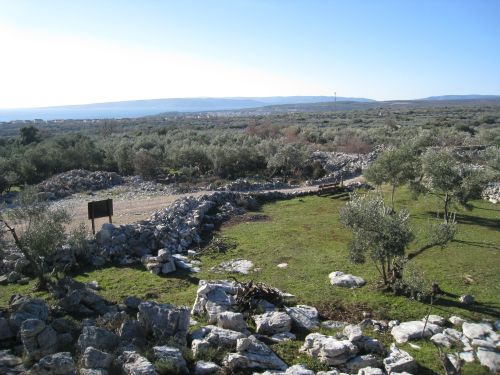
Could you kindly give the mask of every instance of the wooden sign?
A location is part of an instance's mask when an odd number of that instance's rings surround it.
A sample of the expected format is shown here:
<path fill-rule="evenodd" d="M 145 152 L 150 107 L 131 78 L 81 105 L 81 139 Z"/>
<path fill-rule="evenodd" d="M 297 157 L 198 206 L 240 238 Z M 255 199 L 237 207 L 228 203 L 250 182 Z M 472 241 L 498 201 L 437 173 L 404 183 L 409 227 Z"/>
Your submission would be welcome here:
<path fill-rule="evenodd" d="M 109 217 L 109 222 L 112 223 L 113 209 L 113 199 L 107 199 L 105 200 L 89 202 L 88 205 L 88 219 L 92 221 L 92 229 L 94 235 L 95 233 L 95 218 Z"/>

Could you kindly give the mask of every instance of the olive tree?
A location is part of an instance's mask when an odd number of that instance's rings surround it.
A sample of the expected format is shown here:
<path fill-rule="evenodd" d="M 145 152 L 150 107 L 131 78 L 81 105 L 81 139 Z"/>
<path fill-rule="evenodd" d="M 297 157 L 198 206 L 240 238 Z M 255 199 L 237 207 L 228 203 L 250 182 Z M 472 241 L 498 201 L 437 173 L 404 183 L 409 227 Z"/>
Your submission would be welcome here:
<path fill-rule="evenodd" d="M 49 282 L 47 264 L 47 260 L 54 254 L 56 250 L 66 242 L 67 238 L 65 229 L 65 225 L 69 223 L 70 217 L 67 211 L 61 208 L 51 209 L 45 201 L 40 200 L 34 190 L 28 188 L 20 193 L 14 208 L 0 211 L 0 224 L 2 231 L 10 233 L 15 244 L 29 262 L 33 272 L 38 279 L 38 288 L 42 290 L 47 288 Z"/>
<path fill-rule="evenodd" d="M 343 225 L 351 229 L 354 235 L 349 245 L 349 256 L 351 261 L 355 263 L 365 263 L 367 253 L 383 278 L 384 285 L 389 285 L 393 268 L 393 260 L 404 255 L 408 244 L 413 240 L 414 236 L 409 226 L 409 215 L 407 211 L 403 210 L 394 213 L 385 203 L 381 196 L 372 194 L 360 195 L 353 193 L 349 202 L 340 210 L 340 219 Z"/>
<path fill-rule="evenodd" d="M 473 198 L 479 198 L 487 182 L 486 174 L 480 169 L 467 164 L 460 161 L 453 151 L 445 148 L 446 149 L 428 149 L 422 157 L 422 179 L 420 184 L 421 192 L 426 192 L 434 195 L 440 198 L 442 202 L 444 211 L 444 221 L 448 224 L 450 217 L 450 205 L 454 200 L 465 206 L 469 200 Z"/>
<path fill-rule="evenodd" d="M 384 183 L 390 184 L 392 188 L 391 193 L 391 206 L 394 211 L 394 197 L 396 188 L 414 179 L 418 176 L 420 165 L 419 159 L 415 149 L 409 146 L 403 146 L 401 147 L 388 149 L 381 153 L 374 162 L 363 174 L 367 180 L 372 182 L 376 185 L 381 185 Z"/>

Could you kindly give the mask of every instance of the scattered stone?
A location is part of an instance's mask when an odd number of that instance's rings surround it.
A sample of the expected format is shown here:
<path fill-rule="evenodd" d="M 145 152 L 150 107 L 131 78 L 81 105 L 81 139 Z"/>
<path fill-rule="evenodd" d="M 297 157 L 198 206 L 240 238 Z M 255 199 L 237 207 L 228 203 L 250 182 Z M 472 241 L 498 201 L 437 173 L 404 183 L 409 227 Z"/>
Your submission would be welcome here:
<path fill-rule="evenodd" d="M 321 326 L 324 328 L 329 329 L 342 329 L 349 324 L 345 322 L 334 321 L 332 320 L 327 320 L 329 321 L 325 321 L 321 322 Z"/>
<path fill-rule="evenodd" d="M 23 322 L 28 319 L 38 319 L 44 321 L 46 321 L 48 317 L 48 308 L 46 304 L 43 300 L 39 299 L 34 299 L 27 297 L 19 295 L 14 295 L 11 299 L 9 306 L 11 313 L 10 317 L 10 321 L 17 332 Z"/>
<path fill-rule="evenodd" d="M 475 301 L 474 297 L 471 295 L 461 295 L 459 299 L 460 302 L 466 305 L 470 305 L 474 303 Z"/>
<path fill-rule="evenodd" d="M 340 271 L 336 271 L 329 274 L 330 282 L 332 285 L 341 287 L 350 288 L 356 288 L 365 285 L 365 280 L 360 277 L 349 274 L 345 274 Z"/>
<path fill-rule="evenodd" d="M 210 281 L 200 280 L 195 302 L 191 311 L 193 315 L 207 315 L 209 323 L 215 323 L 219 314 L 226 311 L 231 311 L 235 306 L 236 295 L 239 289 L 235 283 L 230 281 Z"/>
<path fill-rule="evenodd" d="M 219 327 L 235 331 L 244 332 L 248 332 L 246 323 L 243 314 L 229 311 L 220 313 L 217 317 L 217 322 Z"/>
<path fill-rule="evenodd" d="M 22 375 L 26 374 L 26 369 L 23 364 L 22 358 L 15 356 L 8 350 L 0 350 L 0 374 L 15 375 Z"/>
<path fill-rule="evenodd" d="M 81 352 L 84 352 L 87 347 L 93 347 L 93 348 L 105 351 L 113 351 L 119 343 L 119 337 L 115 334 L 103 328 L 98 327 L 94 326 L 84 326 L 81 334 L 78 339 L 77 346 Z"/>
<path fill-rule="evenodd" d="M 294 325 L 297 329 L 301 330 L 305 330 L 309 331 L 318 329 L 319 325 L 319 317 L 317 309 L 311 306 L 303 305 L 298 305 L 294 307 L 285 308 L 286 312 L 292 319 Z"/>
<path fill-rule="evenodd" d="M 348 340 L 339 340 L 331 336 L 327 336 L 317 333 L 312 333 L 307 336 L 303 345 L 300 351 L 313 357 L 318 358 L 320 362 L 324 363 L 330 366 L 337 366 L 345 363 L 352 358 L 358 353 L 358 348 Z"/>
<path fill-rule="evenodd" d="M 195 367 L 194 371 L 194 375 L 209 375 L 218 373 L 221 369 L 221 367 L 215 363 L 211 362 L 201 361 L 197 361 Z"/>
<path fill-rule="evenodd" d="M 362 338 L 355 342 L 355 345 L 359 348 L 362 353 L 370 353 L 381 354 L 385 353 L 386 350 L 384 346 L 381 342 L 377 340 L 367 336 L 363 336 Z"/>
<path fill-rule="evenodd" d="M 82 356 L 82 363 L 85 368 L 92 369 L 109 369 L 113 361 L 114 357 L 110 354 L 92 347 L 87 347 L 84 352 Z"/>
<path fill-rule="evenodd" d="M 271 339 L 276 342 L 281 342 L 294 340 L 296 339 L 296 335 L 290 332 L 285 332 L 281 333 L 278 333 L 271 336 Z"/>
<path fill-rule="evenodd" d="M 125 298 L 123 303 L 124 303 L 127 308 L 134 310 L 138 310 L 139 305 L 142 301 L 142 300 L 134 296 L 129 296 Z"/>
<path fill-rule="evenodd" d="M 466 321 L 460 317 L 456 316 L 452 316 L 448 319 L 450 323 L 456 326 L 461 325 Z"/>
<path fill-rule="evenodd" d="M 384 375 L 384 373 L 382 369 L 374 367 L 366 367 L 358 370 L 358 375 Z"/>
<path fill-rule="evenodd" d="M 247 337 L 243 333 L 225 329 L 214 326 L 206 326 L 197 331 L 193 332 L 192 337 L 193 338 L 191 346 L 194 357 L 198 357 L 202 354 L 212 349 L 222 347 L 230 350 L 234 350 L 237 344 L 237 340 Z"/>
<path fill-rule="evenodd" d="M 488 367 L 492 373 L 496 373 L 500 372 L 500 353 L 497 351 L 491 350 L 484 348 L 479 347 L 476 353 L 478 359 L 481 365 Z"/>
<path fill-rule="evenodd" d="M 62 352 L 42 357 L 39 362 L 32 367 L 31 372 L 32 375 L 76 375 L 76 368 L 75 363 L 69 352 Z"/>
<path fill-rule="evenodd" d="M 453 343 L 448 336 L 442 333 L 438 333 L 434 335 L 429 339 L 432 341 L 432 342 L 438 345 L 448 347 L 446 348 L 451 348 L 453 344 Z"/>
<path fill-rule="evenodd" d="M 161 304 L 154 302 L 141 302 L 138 307 L 138 320 L 144 328 L 147 335 L 151 335 L 157 339 L 164 340 L 170 339 L 179 344 L 185 347 L 187 340 L 187 334 L 189 326 L 190 317 L 190 313 L 188 309 L 183 307 L 175 307 L 169 304 Z"/>
<path fill-rule="evenodd" d="M 293 366 L 292 366 L 287 369 L 283 372 L 273 371 L 266 371 L 260 374 L 261 375 L 314 375 L 314 372 L 308 369 L 303 365 L 302 364 L 298 364 Z M 258 374 L 254 373 L 254 375 Z"/>
<path fill-rule="evenodd" d="M 427 323 L 435 324 L 436 325 L 440 326 L 444 326 L 446 321 L 445 320 L 443 317 L 436 315 L 429 315 L 427 319 Z M 426 320 L 425 316 L 422 320 L 424 323 Z"/>
<path fill-rule="evenodd" d="M 425 324 L 423 321 L 410 321 L 408 322 L 404 322 L 399 325 L 392 328 L 391 333 L 395 339 L 397 343 L 404 343 L 409 340 L 416 339 L 424 337 L 430 337 L 435 334 L 440 332 L 443 330 L 440 326 L 430 323 Z"/>
<path fill-rule="evenodd" d="M 236 348 L 237 352 L 228 354 L 224 359 L 223 364 L 232 371 L 244 369 L 256 369 L 285 370 L 288 366 L 266 345 L 253 336 L 246 338 L 238 339 Z"/>
<path fill-rule="evenodd" d="M 238 273 L 248 275 L 254 267 L 253 262 L 243 259 L 235 259 L 220 263 L 219 265 L 211 268 L 212 273 L 213 272 Z"/>
<path fill-rule="evenodd" d="M 462 330 L 464 335 L 470 339 L 482 339 L 488 336 L 493 333 L 492 326 L 487 323 L 472 323 L 464 322 L 462 325 Z"/>
<path fill-rule="evenodd" d="M 155 346 L 153 348 L 155 359 L 163 364 L 166 364 L 169 370 L 176 374 L 185 374 L 189 373 L 186 362 L 183 356 L 181 351 L 177 348 L 170 347 L 166 346 Z"/>
<path fill-rule="evenodd" d="M 468 363 L 474 362 L 475 358 L 474 357 L 474 352 L 472 351 L 463 351 L 465 352 L 460 352 L 459 355 L 460 359 Z"/>
<path fill-rule="evenodd" d="M 344 336 L 346 336 L 347 337 L 349 341 L 353 342 L 353 343 L 358 341 L 363 337 L 363 333 L 360 326 L 358 325 L 348 325 L 344 328 L 343 332 Z"/>
<path fill-rule="evenodd" d="M 256 332 L 260 334 L 273 335 L 280 333 L 290 332 L 292 323 L 292 319 L 287 313 L 283 312 L 269 312 L 259 315 L 254 315 L 253 318 L 256 324 Z"/>
<path fill-rule="evenodd" d="M 288 263 L 281 263 L 276 266 L 279 268 L 284 269 L 288 268 Z"/>
<path fill-rule="evenodd" d="M 149 362 L 146 358 L 142 356 L 138 353 L 134 351 L 125 351 L 118 359 L 121 363 L 122 370 L 125 375 L 158 375 L 152 363 Z"/>
<path fill-rule="evenodd" d="M 345 367 L 349 373 L 355 373 L 364 368 L 369 367 L 376 367 L 381 365 L 380 361 L 377 357 L 372 354 L 367 354 L 363 355 L 358 355 L 348 361 L 345 365 Z"/>
<path fill-rule="evenodd" d="M 397 348 L 395 344 L 391 344 L 390 351 L 388 358 L 387 356 L 383 361 L 386 372 L 390 375 L 394 373 L 398 373 L 407 372 L 411 373 L 416 370 L 417 364 L 413 357 L 410 356 L 407 352 Z"/>
<path fill-rule="evenodd" d="M 57 334 L 51 326 L 47 326 L 42 320 L 36 319 L 27 319 L 22 323 L 20 331 L 21 338 L 25 351 L 30 359 L 38 360 L 50 354 L 53 354 L 57 352 Z"/>

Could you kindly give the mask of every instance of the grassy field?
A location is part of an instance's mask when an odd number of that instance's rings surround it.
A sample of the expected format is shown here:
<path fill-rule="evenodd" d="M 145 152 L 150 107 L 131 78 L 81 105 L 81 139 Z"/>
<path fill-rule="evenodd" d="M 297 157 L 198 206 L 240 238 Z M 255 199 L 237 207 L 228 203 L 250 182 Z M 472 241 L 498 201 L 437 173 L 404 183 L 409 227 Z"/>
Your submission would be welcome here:
<path fill-rule="evenodd" d="M 428 312 L 428 306 L 419 302 L 385 293 L 376 288 L 380 277 L 370 261 L 363 265 L 351 264 L 347 258 L 347 244 L 351 234 L 339 224 L 339 210 L 345 202 L 345 198 L 320 197 L 312 196 L 267 204 L 257 213 L 251 212 L 223 226 L 217 235 L 230 238 L 237 243 L 237 248 L 222 254 L 202 256 L 202 272 L 196 274 L 176 273 L 167 277 L 155 276 L 139 268 L 109 268 L 81 273 L 75 277 L 82 281 L 97 280 L 102 288 L 101 294 L 111 301 L 120 302 L 129 295 L 184 305 L 193 305 L 198 279 L 220 279 L 233 275 L 210 273 L 210 268 L 224 260 L 242 258 L 252 260 L 259 271 L 247 276 L 236 276 L 240 280 L 253 280 L 265 282 L 295 295 L 298 302 L 315 305 L 330 318 L 359 320 L 362 311 L 371 311 L 376 318 L 407 320 L 421 318 Z M 471 211 L 457 210 L 459 229 L 456 239 L 446 249 L 432 248 L 412 259 L 430 282 L 437 282 L 450 296 L 439 298 L 432 312 L 447 317 L 455 314 L 467 318 L 498 318 L 500 309 L 500 207 L 484 201 L 473 201 Z M 406 207 L 411 213 L 411 224 L 417 237 L 409 250 L 415 250 L 425 243 L 426 228 L 436 219 L 436 211 L 441 207 L 434 197 L 422 197 L 418 201 L 412 200 L 408 191 L 402 188 L 397 194 L 396 208 Z M 420 342 L 422 350 L 415 350 L 403 345 L 423 364 L 422 373 L 441 372 L 435 348 L 427 342 Z M 363 277 L 368 282 L 363 288 L 353 290 L 334 287 L 329 284 L 328 273 L 338 270 Z M 297 344 L 290 343 L 275 347 L 277 351 L 291 362 L 299 362 L 304 359 L 296 354 Z M 28 293 L 30 286 L 0 286 L 0 306 L 5 306 L 12 292 Z M 469 308 L 458 303 L 458 295 L 473 294 L 478 302 Z M 464 373 L 477 374 L 483 372 L 476 364 L 468 365 Z M 392 337 L 382 334 L 381 340 L 390 343 Z M 289 267 L 281 270 L 276 264 L 287 262 Z"/>

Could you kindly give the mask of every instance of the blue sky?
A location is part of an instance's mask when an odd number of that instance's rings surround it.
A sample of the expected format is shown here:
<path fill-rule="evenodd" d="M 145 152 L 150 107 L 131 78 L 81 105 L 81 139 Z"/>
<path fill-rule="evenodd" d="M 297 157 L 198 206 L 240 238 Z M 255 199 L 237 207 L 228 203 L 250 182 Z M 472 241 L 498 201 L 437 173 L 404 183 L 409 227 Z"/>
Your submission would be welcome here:
<path fill-rule="evenodd" d="M 308 95 L 331 95 L 367 97 L 377 99 L 406 99 L 445 94 L 500 94 L 500 0 L 365 1 L 247 0 L 126 1 L 0 0 L 0 83 L 0 108 L 67 104 L 166 97 Z"/>

